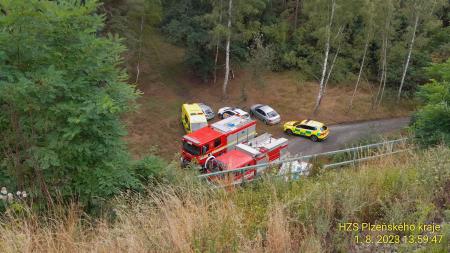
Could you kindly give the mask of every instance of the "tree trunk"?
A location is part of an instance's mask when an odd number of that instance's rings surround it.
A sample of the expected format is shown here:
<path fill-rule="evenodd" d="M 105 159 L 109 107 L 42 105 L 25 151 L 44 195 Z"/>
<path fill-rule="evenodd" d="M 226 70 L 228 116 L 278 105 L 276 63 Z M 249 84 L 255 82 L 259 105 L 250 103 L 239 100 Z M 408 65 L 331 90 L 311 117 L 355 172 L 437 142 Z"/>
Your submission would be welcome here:
<path fill-rule="evenodd" d="M 141 16 L 140 30 L 139 45 L 138 52 L 138 56 L 136 68 L 136 78 L 135 83 L 138 83 L 140 72 L 140 65 L 142 50 L 142 38 L 143 34 L 144 20 L 144 15 Z"/>
<path fill-rule="evenodd" d="M 387 63 L 385 63 L 384 77 L 383 82 L 382 88 L 379 101 L 378 102 L 378 106 L 377 104 L 378 108 L 381 104 L 383 97 L 386 85 L 387 75 Z"/>
<path fill-rule="evenodd" d="M 213 83 L 216 84 L 217 80 L 217 66 L 219 51 L 219 47 L 220 41 L 219 39 L 216 45 L 216 50 L 215 57 L 214 68 L 213 79 Z"/>
<path fill-rule="evenodd" d="M 390 21 L 390 16 L 388 16 L 385 23 L 385 29 L 383 33 L 382 54 L 381 59 L 382 57 L 382 65 L 381 70 L 382 72 L 380 80 L 380 85 L 374 103 L 372 107 L 376 105 L 380 106 L 382 100 L 385 88 L 387 76 L 387 57 L 388 41 Z"/>
<path fill-rule="evenodd" d="M 317 113 L 324 95 L 324 91 L 325 79 L 327 72 L 328 59 L 330 47 L 331 27 L 333 22 L 335 6 L 335 0 L 332 1 L 332 6 L 330 18 L 330 21 L 328 25 L 327 32 L 327 37 L 325 45 L 325 53 L 323 65 L 322 69 L 322 73 L 319 85 L 319 92 L 317 97 L 315 106 L 313 111 L 313 115 Z"/>
<path fill-rule="evenodd" d="M 378 101 L 379 96 L 381 92 L 381 88 L 383 83 L 384 75 L 384 53 L 385 43 L 384 34 L 383 36 L 382 46 L 381 53 L 381 67 L 380 69 L 381 73 L 379 85 L 377 93 L 373 101 L 372 108 L 374 108 Z"/>
<path fill-rule="evenodd" d="M 329 69 L 328 72 L 324 85 L 324 93 L 325 93 L 327 86 L 329 80 L 333 69 L 337 58 L 339 54 L 341 46 L 341 43 L 339 43 L 339 45 L 334 56 Z M 335 38 L 339 37 L 343 30 L 343 26 L 341 26 Z"/>
<path fill-rule="evenodd" d="M 380 97 L 378 101 L 378 105 L 376 106 L 380 106 L 382 101 L 385 89 L 387 77 L 387 57 L 388 39 L 386 35 L 385 40 L 385 44 L 383 60 L 383 64 L 384 68 L 383 73 L 384 73 L 384 77 L 382 80 L 382 85 L 381 90 Z"/>
<path fill-rule="evenodd" d="M 213 76 L 214 80 L 214 84 L 216 84 L 217 78 L 217 67 L 219 51 L 220 42 L 220 38 L 217 39 L 216 50 L 214 66 L 214 72 Z M 221 0 L 219 8 L 220 8 L 219 23 L 220 25 L 222 22 L 222 8 L 223 0 Z"/>
<path fill-rule="evenodd" d="M 232 0 L 229 0 L 228 15 L 228 21 L 227 25 L 228 31 L 226 45 L 226 51 L 225 68 L 225 72 L 224 81 L 222 89 L 223 97 L 226 98 L 226 92 L 229 80 L 230 62 L 230 47 L 231 33 L 231 29 L 232 9 Z"/>
<path fill-rule="evenodd" d="M 299 5 L 299 1 L 301 0 L 296 0 L 295 14 L 294 21 L 294 33 L 297 29 L 298 17 Z"/>
<path fill-rule="evenodd" d="M 350 111 L 352 110 L 353 102 L 355 96 L 361 79 L 361 77 L 363 70 L 365 62 L 365 59 L 369 43 L 369 39 L 367 38 L 364 48 L 363 56 L 361 61 L 360 68 L 356 84 L 350 101 L 349 110 Z"/>
<path fill-rule="evenodd" d="M 441 18 L 442 23 L 442 27 L 445 28 L 449 26 L 450 26 L 450 15 L 442 15 Z M 442 8 L 442 13 L 447 14 L 450 12 L 450 4 L 448 4 Z"/>
<path fill-rule="evenodd" d="M 333 69 L 338 55 L 340 50 L 340 44 L 334 56 L 329 69 L 328 72 L 324 85 L 324 91 L 326 91 L 327 85 L 331 75 Z"/>
<path fill-rule="evenodd" d="M 323 66 L 322 73 L 319 85 L 319 92 L 316 101 L 316 103 L 314 108 L 313 113 L 316 114 L 319 108 L 321 101 L 323 97 L 324 91 L 324 85 L 326 72 L 327 68 L 327 64 L 329 52 L 329 46 L 330 48 L 329 41 L 326 42 L 325 50 L 325 54 Z"/>
<path fill-rule="evenodd" d="M 416 17 L 413 30 L 413 33 L 409 47 L 408 53 L 404 68 L 403 72 L 399 89 L 397 97 L 397 103 L 398 101 L 399 103 L 402 90 L 404 83 L 410 60 L 413 47 L 415 39 L 416 33 L 417 28 L 419 20 L 419 14 L 416 14 Z"/>

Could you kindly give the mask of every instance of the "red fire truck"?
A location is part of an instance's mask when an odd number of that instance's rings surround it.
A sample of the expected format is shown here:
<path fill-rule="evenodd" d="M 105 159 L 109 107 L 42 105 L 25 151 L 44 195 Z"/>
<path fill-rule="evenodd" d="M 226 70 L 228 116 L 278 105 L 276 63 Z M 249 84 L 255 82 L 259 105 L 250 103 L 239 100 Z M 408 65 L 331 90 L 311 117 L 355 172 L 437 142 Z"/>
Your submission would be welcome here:
<path fill-rule="evenodd" d="M 244 117 L 236 116 L 232 116 L 205 127 L 184 136 L 182 140 L 181 162 L 184 167 L 190 162 L 195 160 L 199 164 L 203 166 L 209 157 L 216 157 L 224 153 L 235 149 L 235 146 L 240 143 L 252 139 L 256 134 L 256 121 Z"/>
<path fill-rule="evenodd" d="M 217 157 L 210 157 L 206 163 L 205 167 L 207 173 L 215 172 L 219 171 L 232 170 L 248 166 L 277 161 L 286 156 L 287 154 L 288 140 L 284 138 L 273 138 L 270 134 L 266 133 L 246 142 L 236 145 L 236 149 Z M 234 182 L 239 182 L 243 180 L 252 180 L 263 167 L 248 170 L 243 174 L 240 172 L 234 172 L 231 180 Z M 219 176 L 213 176 L 209 179 L 214 181 L 225 177 Z"/>

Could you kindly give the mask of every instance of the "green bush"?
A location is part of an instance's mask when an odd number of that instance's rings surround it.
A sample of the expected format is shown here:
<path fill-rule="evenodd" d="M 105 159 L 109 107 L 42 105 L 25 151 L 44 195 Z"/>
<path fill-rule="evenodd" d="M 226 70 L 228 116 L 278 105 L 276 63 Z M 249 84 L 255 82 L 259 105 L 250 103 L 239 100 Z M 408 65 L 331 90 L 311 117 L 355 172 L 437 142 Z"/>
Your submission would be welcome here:
<path fill-rule="evenodd" d="M 450 146 L 450 110 L 449 106 L 450 102 L 450 58 L 447 62 L 440 64 L 435 64 L 427 69 L 430 77 L 434 78 L 431 82 L 419 88 L 417 95 L 418 99 L 425 105 L 414 115 L 413 119 L 412 128 L 416 136 L 423 145 L 431 145 L 440 143 L 444 143 Z"/>
<path fill-rule="evenodd" d="M 159 157 L 154 155 L 144 157 L 144 158 L 135 162 L 134 166 L 134 170 L 137 176 L 142 182 L 147 183 L 153 180 L 160 180 L 164 177 L 166 170 L 168 166 L 167 162 L 163 159 Z"/>
<path fill-rule="evenodd" d="M 0 160 L 0 179 L 9 188 L 20 186 L 33 193 L 34 203 L 50 203 L 56 198 L 70 199 L 75 197 L 83 204 L 92 206 L 94 201 L 98 203 L 118 193 L 123 189 L 137 188 L 141 185 L 130 170 L 131 160 L 122 138 L 126 133 L 121 120 L 121 116 L 134 108 L 134 102 L 138 94 L 134 87 L 125 82 L 127 75 L 119 66 L 122 62 L 121 56 L 125 49 L 119 38 L 112 36 L 102 37 L 99 32 L 104 28 L 104 17 L 96 13 L 99 5 L 97 1 L 86 1 L 86 5 L 82 7 L 72 1 L 3 1 L 0 9 L 9 15 L 0 14 L 0 89 Z M 10 180 L 4 182 L 3 175 Z"/>
<path fill-rule="evenodd" d="M 424 107 L 416 114 L 415 119 L 416 119 L 413 125 L 413 129 L 415 130 L 415 136 L 419 139 L 422 144 L 429 145 L 437 144 L 442 143 L 450 145 L 450 108 L 448 103 L 442 102 L 438 104 L 429 104 Z"/>

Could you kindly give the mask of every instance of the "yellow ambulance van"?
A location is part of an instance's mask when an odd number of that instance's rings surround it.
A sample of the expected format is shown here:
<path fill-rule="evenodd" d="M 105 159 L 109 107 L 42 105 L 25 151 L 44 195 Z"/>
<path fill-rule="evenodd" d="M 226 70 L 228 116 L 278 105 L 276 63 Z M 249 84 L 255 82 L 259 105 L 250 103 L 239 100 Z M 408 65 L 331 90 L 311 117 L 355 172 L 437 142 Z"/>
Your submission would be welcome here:
<path fill-rule="evenodd" d="M 186 132 L 190 133 L 197 130 L 202 128 L 208 125 L 206 117 L 204 113 L 199 105 L 195 103 L 191 104 L 183 104 L 182 106 L 181 121 Z"/>

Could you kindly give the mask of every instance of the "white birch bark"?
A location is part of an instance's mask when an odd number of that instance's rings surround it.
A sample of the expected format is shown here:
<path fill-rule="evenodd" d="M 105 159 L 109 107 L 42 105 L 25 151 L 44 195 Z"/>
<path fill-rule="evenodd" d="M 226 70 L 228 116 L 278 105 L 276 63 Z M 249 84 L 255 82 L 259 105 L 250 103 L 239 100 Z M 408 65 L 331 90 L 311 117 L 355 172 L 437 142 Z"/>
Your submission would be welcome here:
<path fill-rule="evenodd" d="M 384 71 L 384 77 L 382 80 L 382 87 L 379 100 L 378 101 L 378 105 L 379 107 L 382 101 L 386 85 L 387 75 L 387 57 L 388 39 L 386 34 L 385 41 L 385 46 L 384 51 L 383 64 L 384 68 L 383 73 Z"/>
<path fill-rule="evenodd" d="M 408 69 L 412 51 L 415 39 L 416 33 L 417 28 L 419 20 L 419 15 L 417 12 L 416 16 L 413 30 L 413 34 L 411 39 L 409 47 L 408 52 L 407 58 L 405 63 L 401 80 L 400 86 L 398 92 L 397 98 L 397 102 L 399 101 L 404 83 L 406 75 Z"/>
<path fill-rule="evenodd" d="M 385 72 L 383 81 L 382 90 L 380 95 L 380 99 L 378 101 L 378 106 L 377 104 L 378 108 L 381 104 L 383 97 L 386 85 L 387 76 L 386 69 L 385 67 Z"/>
<path fill-rule="evenodd" d="M 229 0 L 228 13 L 228 21 L 227 25 L 228 31 L 226 45 L 226 51 L 225 68 L 225 72 L 224 81 L 222 89 L 223 96 L 225 99 L 226 95 L 226 92 L 229 80 L 230 64 L 230 47 L 231 33 L 231 29 L 232 9 L 232 0 Z"/>
<path fill-rule="evenodd" d="M 325 93 L 327 86 L 329 80 L 333 69 L 338 55 L 340 50 L 340 44 L 334 56 L 329 69 L 328 72 L 324 85 L 324 93 Z"/>
<path fill-rule="evenodd" d="M 322 73 L 319 85 L 319 92 L 317 97 L 315 106 L 313 111 L 314 115 L 318 110 L 321 102 L 323 98 L 324 92 L 325 79 L 327 72 L 328 59 L 330 47 L 331 27 L 333 23 L 334 14 L 335 8 L 335 0 L 332 1 L 332 6 L 330 18 L 330 21 L 327 28 L 327 36 L 325 44 L 325 51 L 324 60 L 322 68 Z"/>
<path fill-rule="evenodd" d="M 341 43 L 339 43 L 339 45 L 334 56 L 328 71 L 324 86 L 324 95 L 326 92 L 327 85 L 331 75 L 333 69 L 337 58 L 339 54 L 341 46 Z M 335 35 L 335 39 L 339 37 L 343 31 L 344 26 L 341 26 L 336 36 Z"/>
<path fill-rule="evenodd" d="M 141 16 L 140 30 L 139 45 L 138 52 L 138 56 L 136 68 L 136 76 L 135 83 L 138 83 L 140 74 L 140 64 L 142 52 L 142 40 L 144 24 L 144 15 Z"/>
<path fill-rule="evenodd" d="M 365 60 L 369 43 L 369 38 L 367 38 L 364 48 L 363 56 L 361 62 L 358 76 L 352 96 L 350 101 L 349 110 L 351 110 L 353 105 L 353 101 L 357 91 L 361 78 L 361 77 L 363 70 L 365 62 Z"/>
<path fill-rule="evenodd" d="M 380 81 L 377 93 L 373 103 L 373 107 L 377 104 L 379 96 L 380 96 L 382 86 L 384 78 L 384 69 L 385 71 L 384 64 L 384 57 L 385 43 L 384 34 L 383 37 L 382 43 L 381 56 L 381 67 L 380 71 L 381 71 Z"/>
<path fill-rule="evenodd" d="M 374 103 L 374 105 L 380 105 L 382 100 L 385 88 L 387 76 L 387 60 L 388 40 L 389 34 L 390 20 L 390 16 L 387 16 L 385 24 L 384 33 L 383 31 L 382 53 L 381 51 L 382 57 L 381 55 L 382 63 L 381 72 L 382 72 L 380 80 L 380 85 Z"/>
<path fill-rule="evenodd" d="M 214 82 L 212 83 L 216 84 L 217 78 L 217 67 L 219 52 L 220 40 L 220 36 L 217 40 L 216 47 L 215 59 L 214 66 L 214 75 L 213 73 Z M 219 19 L 219 24 L 223 23 L 222 22 L 222 6 L 223 0 L 220 0 L 220 4 L 219 6 L 220 10 Z"/>

